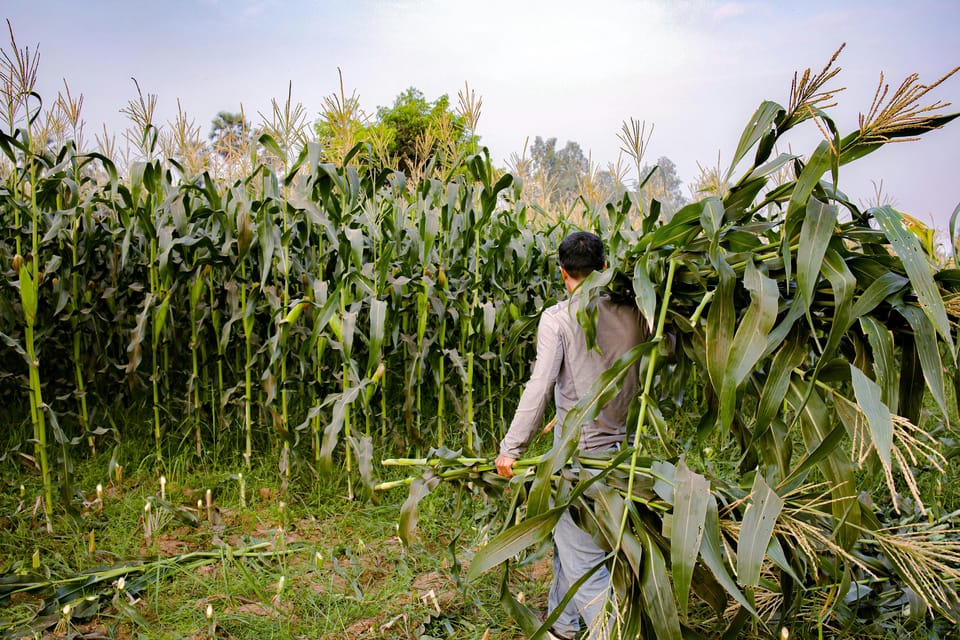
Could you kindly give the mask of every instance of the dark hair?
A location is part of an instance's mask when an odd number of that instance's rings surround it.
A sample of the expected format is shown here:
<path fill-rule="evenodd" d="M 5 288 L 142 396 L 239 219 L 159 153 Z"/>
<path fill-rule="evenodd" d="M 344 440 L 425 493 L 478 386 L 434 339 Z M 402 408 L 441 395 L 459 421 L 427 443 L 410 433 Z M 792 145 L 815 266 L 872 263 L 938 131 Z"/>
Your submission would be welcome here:
<path fill-rule="evenodd" d="M 569 234 L 560 244 L 558 249 L 559 263 L 572 278 L 579 279 L 584 278 L 594 271 L 604 268 L 605 259 L 602 241 L 598 236 L 592 233 L 579 231 Z"/>

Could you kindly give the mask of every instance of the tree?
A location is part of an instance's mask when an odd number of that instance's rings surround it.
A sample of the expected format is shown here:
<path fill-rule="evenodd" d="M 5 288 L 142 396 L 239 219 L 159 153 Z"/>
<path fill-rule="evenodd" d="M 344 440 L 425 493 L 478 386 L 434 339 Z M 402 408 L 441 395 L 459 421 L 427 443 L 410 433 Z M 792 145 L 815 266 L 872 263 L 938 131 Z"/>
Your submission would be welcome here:
<path fill-rule="evenodd" d="M 661 204 L 661 214 L 665 220 L 669 220 L 675 212 L 688 203 L 682 192 L 682 182 L 677 174 L 675 163 L 665 156 L 661 156 L 657 161 L 656 170 L 641 190 L 641 195 L 644 205 L 644 209 L 648 212 L 651 201 L 656 198 Z M 639 173 L 643 176 L 647 176 L 654 167 L 646 164 Z"/>
<path fill-rule="evenodd" d="M 530 173 L 545 202 L 554 203 L 569 203 L 579 194 L 582 181 L 590 172 L 590 162 L 577 142 L 568 141 L 564 147 L 556 150 L 557 138 L 553 137 L 545 140 L 537 135 L 530 149 Z"/>
<path fill-rule="evenodd" d="M 231 157 L 250 143 L 252 139 L 250 123 L 244 118 L 243 113 L 233 113 L 221 110 L 213 120 L 211 126 L 211 131 L 208 137 L 212 144 L 214 151 L 223 158 Z"/>
<path fill-rule="evenodd" d="M 392 107 L 378 107 L 375 126 L 383 127 L 388 136 L 387 149 L 399 169 L 409 174 L 413 173 L 430 159 L 435 158 L 441 161 L 452 161 L 461 150 L 468 150 L 475 145 L 475 137 L 468 130 L 463 116 L 451 110 L 448 96 L 444 94 L 430 104 L 420 90 L 410 87 L 396 98 Z"/>

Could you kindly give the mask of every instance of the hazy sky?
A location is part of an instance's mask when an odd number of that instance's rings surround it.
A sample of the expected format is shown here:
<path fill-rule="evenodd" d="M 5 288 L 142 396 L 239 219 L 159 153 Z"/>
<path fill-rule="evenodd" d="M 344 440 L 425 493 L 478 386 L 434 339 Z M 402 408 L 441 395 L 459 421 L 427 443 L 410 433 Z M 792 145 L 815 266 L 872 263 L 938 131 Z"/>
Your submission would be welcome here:
<path fill-rule="evenodd" d="M 921 83 L 932 83 L 960 64 L 960 3 L 956 0 L 808 0 L 801 2 L 694 0 L 483 0 L 469 3 L 456 0 L 231 0 L 101 1 L 5 0 L 0 16 L 10 20 L 19 46 L 40 47 L 39 91 L 50 105 L 66 79 L 73 93 L 83 93 L 87 140 L 105 124 L 115 133 L 127 124 L 119 110 L 135 97 L 134 77 L 144 91 L 158 95 L 158 121 L 167 122 L 177 115 L 177 99 L 206 135 L 217 111 L 244 111 L 253 122 L 270 110 L 270 99 L 285 100 L 289 84 L 311 120 L 316 118 L 324 97 L 338 90 L 338 66 L 348 94 L 355 92 L 370 115 L 412 85 L 432 100 L 446 93 L 454 105 L 465 82 L 484 100 L 477 132 L 499 166 L 536 136 L 576 141 L 601 167 L 618 158 L 620 124 L 633 117 L 655 127 L 647 159 L 669 156 L 687 185 L 699 174 L 698 165 L 726 168 L 744 125 L 762 100 L 787 103 L 793 73 L 810 67 L 819 72 L 842 42 L 847 44 L 836 65 L 843 69 L 832 86 L 845 87 L 832 114 L 842 134 L 857 128 L 857 114 L 868 109 L 882 72 L 892 91 L 911 73 L 919 73 Z M 914 142 L 890 145 L 840 171 L 840 186 L 856 202 L 872 201 L 876 182 L 899 208 L 943 230 L 960 199 L 960 119 Z M 960 111 L 960 73 L 930 93 L 928 101 L 952 102 L 949 112 Z M 790 139 L 791 151 L 807 156 L 819 141 L 819 133 L 811 124 Z"/>

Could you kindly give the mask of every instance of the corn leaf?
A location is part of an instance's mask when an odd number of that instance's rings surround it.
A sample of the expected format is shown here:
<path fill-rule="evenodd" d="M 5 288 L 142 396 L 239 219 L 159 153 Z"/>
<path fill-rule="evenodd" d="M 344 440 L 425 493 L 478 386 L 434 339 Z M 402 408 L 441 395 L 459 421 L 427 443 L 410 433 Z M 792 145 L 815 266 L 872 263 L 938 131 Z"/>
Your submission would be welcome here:
<path fill-rule="evenodd" d="M 707 369 L 712 386 L 719 396 L 724 385 L 731 346 L 733 340 L 736 314 L 733 304 L 733 295 L 736 283 L 735 273 L 723 261 L 717 268 L 719 279 L 718 284 L 708 310 L 705 343 L 705 352 Z"/>
<path fill-rule="evenodd" d="M 797 252 L 797 269 L 796 278 L 803 299 L 807 308 L 812 304 L 814 290 L 820 271 L 823 258 L 835 229 L 838 213 L 838 206 L 821 202 L 815 198 L 810 198 L 807 204 L 806 212 L 801 229 L 799 245 Z"/>
<path fill-rule="evenodd" d="M 713 366 L 718 367 L 722 362 L 723 368 L 719 373 L 720 411 L 721 425 L 724 433 L 732 422 L 737 406 L 737 388 L 763 355 L 767 344 L 766 340 L 776 320 L 779 292 L 775 281 L 761 273 L 748 261 L 744 274 L 744 285 L 751 294 L 751 302 L 727 348 L 722 353 L 720 345 L 711 350 L 713 355 Z M 718 342 L 723 343 L 725 338 L 721 331 L 717 331 Z M 732 299 L 724 305 L 732 314 Z M 717 303 L 716 298 L 711 305 L 711 313 Z M 717 297 L 722 297 L 725 292 L 719 291 Z M 708 340 L 711 334 L 708 326 Z"/>
<path fill-rule="evenodd" d="M 826 141 L 822 141 L 811 156 L 799 175 L 789 202 L 786 217 L 787 228 L 785 236 L 791 235 L 794 222 L 801 212 L 806 210 L 806 206 L 813 190 L 819 183 L 822 176 L 831 166 L 831 159 L 833 155 L 830 143 Z"/>
<path fill-rule="evenodd" d="M 784 500 L 770 488 L 764 479 L 762 473 L 756 472 L 751 493 L 752 497 L 744 515 L 737 546 L 737 573 L 741 584 L 752 587 L 758 586 L 763 559 L 770 542 L 777 519 L 784 505 Z"/>
<path fill-rule="evenodd" d="M 479 549 L 473 558 L 466 578 L 466 582 L 471 582 L 490 569 L 510 559 L 528 547 L 540 543 L 549 538 L 555 525 L 567 507 L 554 508 L 533 517 L 529 517 L 522 522 L 505 530 Z"/>
<path fill-rule="evenodd" d="M 882 323 L 872 316 L 865 315 L 859 318 L 861 327 L 866 335 L 872 351 L 872 360 L 875 379 L 881 390 L 881 400 L 889 408 L 892 413 L 896 413 L 899 398 L 898 393 L 898 382 L 899 374 L 895 356 L 893 335 Z"/>
<path fill-rule="evenodd" d="M 839 422 L 828 435 L 811 451 L 800 459 L 791 471 L 777 486 L 777 492 L 788 492 L 796 489 L 796 483 L 802 480 L 806 475 L 840 448 L 847 434 L 843 424 Z M 838 398 L 838 402 L 844 402 L 842 399 Z"/>
<path fill-rule="evenodd" d="M 920 360 L 923 376 L 931 394 L 944 415 L 948 415 L 946 400 L 944 376 L 944 368 L 934 329 L 927 315 L 915 306 L 901 305 L 895 305 L 896 309 L 908 322 L 913 331 L 917 354 Z"/>
<path fill-rule="evenodd" d="M 893 428 L 892 417 L 888 408 L 881 400 L 881 389 L 874 381 L 869 378 L 858 368 L 851 363 L 850 371 L 857 402 L 866 417 L 873 444 L 878 455 L 886 468 L 891 469 L 891 452 L 893 441 Z"/>
<path fill-rule="evenodd" d="M 623 511 L 626 505 L 623 496 L 615 489 L 609 486 L 601 484 L 595 486 L 593 491 L 587 493 L 594 500 L 594 508 L 589 510 L 594 520 L 597 524 L 601 535 L 606 542 L 606 548 L 614 548 L 619 541 L 619 552 L 625 556 L 631 569 L 638 578 L 641 574 L 643 551 L 641 543 L 628 527 L 620 536 L 620 528 L 623 516 Z"/>
<path fill-rule="evenodd" d="M 358 471 L 363 485 L 371 502 L 376 503 L 378 500 L 374 487 L 376 483 L 373 473 L 373 443 L 371 437 L 367 436 L 361 436 L 357 437 L 351 436 L 347 438 L 349 444 L 356 455 L 357 465 Z"/>
<path fill-rule="evenodd" d="M 501 582 L 500 603 L 504 610 L 520 627 L 523 632 L 529 639 L 534 640 L 546 637 L 545 632 L 541 627 L 548 627 L 544 621 L 543 625 L 531 609 L 521 602 L 510 592 L 508 579 L 511 572 L 509 566 L 505 566 Z"/>
<path fill-rule="evenodd" d="M 924 254 L 917 237 L 904 228 L 901 214 L 888 205 L 867 210 L 874 217 L 890 242 L 903 264 L 924 313 L 950 348 L 950 353 L 954 354 L 955 350 L 947 316 L 943 301 L 932 275 L 930 259 Z"/>
<path fill-rule="evenodd" d="M 640 535 L 643 542 L 644 554 L 643 572 L 641 580 L 641 587 L 644 605 L 658 640 L 681 640 L 682 636 L 677 608 L 664 557 L 659 547 L 649 533 L 642 531 Z"/>
<path fill-rule="evenodd" d="M 691 582 L 703 535 L 708 501 L 710 494 L 710 483 L 705 477 L 692 471 L 681 458 L 676 470 L 674 482 L 674 499 L 673 520 L 670 551 L 674 590 L 680 611 L 686 616 Z"/>
<path fill-rule="evenodd" d="M 734 169 L 756 143 L 773 128 L 775 122 L 783 110 L 783 106 L 771 101 L 763 101 L 751 117 L 742 133 L 728 170 L 725 180 L 729 180 Z"/>
<path fill-rule="evenodd" d="M 756 441 L 767 428 L 780 409 L 788 387 L 793 370 L 801 365 L 807 357 L 809 345 L 807 339 L 799 332 L 795 332 L 791 338 L 785 342 L 775 356 L 769 367 L 758 405 L 752 439 Z"/>
<path fill-rule="evenodd" d="M 702 200 L 702 208 L 700 214 L 700 223 L 706 236 L 710 239 L 712 244 L 716 242 L 724 221 L 724 207 L 718 197 L 710 197 Z"/>
<path fill-rule="evenodd" d="M 834 311 L 827 342 L 823 347 L 822 353 L 818 365 L 818 369 L 828 360 L 832 357 L 850 327 L 855 320 L 852 316 L 853 298 L 856 286 L 855 278 L 837 251 L 831 248 L 826 252 L 823 264 L 823 273 L 830 283 L 834 298 Z"/>
<path fill-rule="evenodd" d="M 633 287 L 635 294 L 637 306 L 647 324 L 648 329 L 651 334 L 653 333 L 656 314 L 656 293 L 648 272 L 645 259 L 640 257 L 635 264 L 633 276 Z"/>
<path fill-rule="evenodd" d="M 857 537 L 856 527 L 860 522 L 860 512 L 855 479 L 854 466 L 848 454 L 839 446 L 823 452 L 823 462 L 817 467 L 830 483 L 832 500 L 831 507 L 836 523 L 842 528 L 837 534 L 839 544 L 845 548 L 849 548 Z M 793 377 L 785 400 L 792 411 L 797 412 L 801 427 L 801 432 L 807 451 L 814 451 L 830 437 L 834 420 L 825 402 L 815 387 L 810 382 Z"/>
<path fill-rule="evenodd" d="M 415 478 L 411 484 L 408 495 L 400 509 L 398 525 L 398 536 L 405 545 L 409 547 L 415 539 L 419 514 L 418 506 L 420 501 L 434 489 L 441 480 L 428 470 L 423 477 Z"/>
<path fill-rule="evenodd" d="M 329 423 L 324 430 L 320 456 L 321 469 L 327 473 L 331 473 L 333 469 L 332 453 L 339 440 L 339 434 L 343 428 L 347 409 L 359 396 L 362 386 L 355 386 L 349 388 L 341 393 L 334 394 L 326 399 L 322 405 L 333 404 L 333 412 Z"/>
<path fill-rule="evenodd" d="M 32 363 L 25 349 L 15 340 L 4 333 L 0 331 L 0 342 L 4 343 L 22 357 L 27 367 L 32 366 Z"/>

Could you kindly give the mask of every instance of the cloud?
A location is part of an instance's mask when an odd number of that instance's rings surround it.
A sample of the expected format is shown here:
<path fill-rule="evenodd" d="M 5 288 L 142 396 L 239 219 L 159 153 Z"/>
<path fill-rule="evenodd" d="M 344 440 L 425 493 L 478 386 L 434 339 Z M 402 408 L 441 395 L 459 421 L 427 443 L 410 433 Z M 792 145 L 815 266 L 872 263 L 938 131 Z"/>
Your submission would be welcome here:
<path fill-rule="evenodd" d="M 715 21 L 720 22 L 746 14 L 749 8 L 746 4 L 737 2 L 721 2 L 712 10 L 712 16 Z"/>

